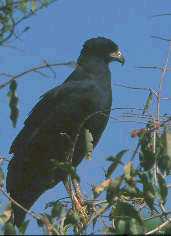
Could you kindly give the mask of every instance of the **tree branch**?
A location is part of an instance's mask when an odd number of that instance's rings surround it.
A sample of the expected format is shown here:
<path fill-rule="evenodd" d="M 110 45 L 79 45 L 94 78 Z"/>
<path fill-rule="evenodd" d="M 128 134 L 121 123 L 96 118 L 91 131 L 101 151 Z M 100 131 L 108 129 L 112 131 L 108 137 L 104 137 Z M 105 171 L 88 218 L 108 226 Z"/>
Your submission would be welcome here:
<path fill-rule="evenodd" d="M 6 82 L 0 85 L 0 89 L 2 89 L 10 84 L 12 81 L 17 80 L 26 75 L 30 73 L 39 71 L 39 70 L 51 67 L 62 66 L 73 66 L 73 61 L 69 61 L 71 62 L 62 63 L 58 63 L 48 64 L 46 63 L 42 65 L 36 66 L 25 71 L 13 76 L 13 77 Z M 4 73 L 0 74 L 0 75 L 4 75 Z"/>
<path fill-rule="evenodd" d="M 168 219 L 168 220 L 160 225 L 154 229 L 146 233 L 145 235 L 148 235 L 156 233 L 168 226 L 171 222 L 171 218 Z"/>

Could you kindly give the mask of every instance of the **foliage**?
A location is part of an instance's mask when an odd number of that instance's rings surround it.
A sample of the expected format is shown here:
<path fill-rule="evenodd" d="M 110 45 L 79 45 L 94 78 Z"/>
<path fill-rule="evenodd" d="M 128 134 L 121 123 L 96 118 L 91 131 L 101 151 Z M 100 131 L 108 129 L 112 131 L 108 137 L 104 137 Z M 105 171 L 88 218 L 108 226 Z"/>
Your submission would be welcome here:
<path fill-rule="evenodd" d="M 121 160 L 125 155 L 130 156 L 129 150 L 124 150 L 113 156 L 108 157 L 107 160 L 110 164 L 106 171 L 105 178 L 103 182 L 97 186 L 93 186 L 92 190 L 94 198 L 90 199 L 84 199 L 83 204 L 79 202 L 79 206 L 76 206 L 76 202 L 71 197 L 71 201 L 64 199 L 58 200 L 54 202 L 49 202 L 45 207 L 45 212 L 37 217 L 38 224 L 42 229 L 45 234 L 65 235 L 70 233 L 85 234 L 92 224 L 94 232 L 101 219 L 106 215 L 103 221 L 104 227 L 101 227 L 102 232 L 116 234 L 144 234 L 162 224 L 163 220 L 167 218 L 169 213 L 164 211 L 168 193 L 168 189 L 165 179 L 170 173 L 170 158 L 167 154 L 166 135 L 162 135 L 168 130 L 164 128 L 161 134 L 155 130 L 153 124 L 149 122 L 138 138 L 140 145 L 138 153 L 140 161 L 138 165 L 133 164 L 133 160 L 129 160 L 126 164 Z M 3 226 L 2 231 L 10 233 L 18 233 L 23 234 L 28 226 L 28 221 L 24 222 L 20 229 L 15 229 L 10 220 L 12 215 L 9 205 L 0 217 L 0 221 Z M 77 177 L 74 173 L 71 167 L 68 169 L 68 163 L 59 163 L 57 167 L 72 170 L 68 172 L 73 178 Z M 153 132 L 157 132 L 156 137 L 156 151 L 154 154 L 153 139 Z M 123 170 L 119 176 L 115 176 L 116 169 L 120 166 Z M 3 186 L 3 176 L 1 173 L 1 182 Z M 73 192 L 75 196 L 77 196 L 77 192 Z M 45 213 L 47 209 L 49 213 Z M 78 197 L 76 201 L 79 201 Z"/>
<path fill-rule="evenodd" d="M 19 35 L 15 33 L 16 29 L 17 25 L 18 25 L 24 20 L 34 15 L 38 11 L 52 3 L 57 0 L 16 0 L 18 1 L 12 0 L 1 0 L 0 3 L 0 46 L 6 45 L 8 42 L 12 37 L 19 38 L 22 34 L 27 32 L 30 28 L 28 26 L 19 33 Z M 8 92 L 9 100 L 9 106 L 11 114 L 10 115 L 13 127 L 15 127 L 17 122 L 18 114 L 19 116 L 18 102 L 18 98 L 16 94 L 17 84 L 16 80 L 14 78 L 9 84 L 9 94 Z"/>
<path fill-rule="evenodd" d="M 11 82 L 9 88 L 8 96 L 9 98 L 9 105 L 11 113 L 10 116 L 13 126 L 14 127 L 16 127 L 16 124 L 19 112 L 18 105 L 18 98 L 16 93 L 17 85 L 16 81 L 14 80 L 12 81 Z"/>
<path fill-rule="evenodd" d="M 15 32 L 16 26 L 24 20 L 30 17 L 36 13 L 36 12 L 44 7 L 46 7 L 51 3 L 55 1 L 56 0 L 1 0 L 0 3 L 0 45 L 2 45 L 9 40 L 12 36 L 16 37 Z M 25 32 L 30 28 L 26 27 L 21 33 L 21 34 Z"/>
<path fill-rule="evenodd" d="M 69 175 L 66 186 L 68 186 L 70 198 L 56 200 L 47 204 L 43 213 L 38 215 L 32 212 L 28 212 L 37 222 L 38 226 L 42 229 L 43 234 L 54 235 L 80 234 L 93 233 L 99 232 L 103 234 L 150 234 L 154 232 L 161 233 L 169 233 L 171 229 L 170 224 L 170 212 L 166 209 L 166 205 L 168 198 L 168 191 L 167 178 L 171 172 L 171 130 L 169 125 L 170 117 L 162 122 L 160 120 L 160 114 L 158 109 L 157 119 L 149 119 L 145 126 L 138 130 L 133 130 L 131 134 L 131 138 L 137 138 L 138 144 L 133 154 L 127 149 L 122 150 L 118 153 L 107 158 L 108 167 L 105 171 L 104 180 L 96 186 L 92 186 L 92 198 L 84 199 L 79 188 L 79 183 L 80 179 L 74 167 L 68 162 L 54 163 L 54 168 L 62 168 Z M 0 3 L 0 46 L 5 45 L 11 37 L 16 37 L 15 32 L 17 25 L 26 19 L 34 15 L 39 10 L 55 1 L 53 0 L 2 0 Z M 2 88 L 8 85 L 10 89 L 8 93 L 10 112 L 10 117 L 14 128 L 19 114 L 17 91 L 17 79 L 25 74 L 45 68 L 52 69 L 47 62 L 42 66 L 31 69 L 16 76 L 12 76 L 8 82 L 0 86 Z M 18 228 L 13 225 L 11 205 L 9 203 L 0 215 L 1 234 L 24 235 L 29 225 L 29 220 L 26 221 Z M 148 113 L 151 107 L 154 97 L 156 97 L 158 102 L 156 106 L 160 106 L 160 90 L 159 93 L 151 89 L 147 89 L 149 93 L 142 111 L 143 115 Z M 89 130 L 85 130 L 85 141 L 86 159 L 92 159 L 93 143 L 93 136 Z M 4 175 L 2 165 L 8 160 L 0 156 L 0 192 L 16 205 L 15 199 L 10 198 L 4 189 Z M 120 175 L 117 175 L 117 168 L 121 168 Z M 21 33 L 25 33 L 30 27 L 26 27 Z M 73 63 L 61 63 L 64 65 L 70 65 Z M 163 73 L 167 72 L 162 67 Z M 160 86 L 163 77 L 161 77 Z"/>

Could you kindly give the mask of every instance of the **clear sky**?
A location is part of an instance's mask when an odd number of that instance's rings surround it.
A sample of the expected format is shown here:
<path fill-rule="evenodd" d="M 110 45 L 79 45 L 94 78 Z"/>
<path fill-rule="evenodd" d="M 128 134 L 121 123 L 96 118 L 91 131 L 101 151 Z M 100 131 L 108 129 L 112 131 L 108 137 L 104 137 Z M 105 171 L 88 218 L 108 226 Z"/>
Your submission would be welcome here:
<path fill-rule="evenodd" d="M 18 48 L 23 51 L 19 51 L 1 47 L 0 60 L 0 72 L 6 72 L 10 74 L 17 74 L 33 66 L 41 64 L 46 60 L 50 63 L 59 62 L 64 62 L 77 59 L 84 41 L 92 37 L 103 36 L 111 39 L 118 44 L 125 57 L 126 62 L 123 68 L 118 63 L 114 63 L 110 66 L 112 74 L 113 92 L 113 107 L 132 107 L 143 108 L 148 93 L 143 91 L 129 90 L 124 88 L 116 87 L 113 83 L 120 83 L 132 86 L 158 88 L 158 83 L 160 76 L 159 70 L 137 70 L 135 66 L 158 65 L 163 65 L 165 60 L 168 48 L 167 42 L 151 38 L 152 35 L 171 38 L 171 16 L 167 16 L 152 18 L 152 15 L 171 12 L 171 4 L 170 0 L 143 0 L 139 1 L 135 0 L 121 0 L 117 1 L 111 0 L 59 0 L 33 17 L 27 20 L 20 25 L 18 30 L 23 30 L 27 25 L 31 29 L 26 33 L 22 35 L 21 40 L 12 40 L 10 44 Z M 62 83 L 71 72 L 73 68 L 59 67 L 55 69 L 56 73 L 56 78 L 49 72 L 50 78 L 44 78 L 37 74 L 30 74 L 19 81 L 18 86 L 18 95 L 20 99 L 20 114 L 17 126 L 14 130 L 9 119 L 9 109 L 7 105 L 8 102 L 6 94 L 8 89 L 1 90 L 0 95 L 0 107 L 1 111 L 0 124 L 0 148 L 2 156 L 9 156 L 8 152 L 12 141 L 23 126 L 23 123 L 29 112 L 36 103 L 41 95 L 53 87 Z M 136 140 L 130 137 L 130 130 L 141 127 L 145 124 L 122 122 L 117 122 L 111 119 L 99 143 L 94 152 L 93 160 L 89 161 L 84 160 L 79 167 L 79 173 L 81 177 L 81 183 L 85 194 L 90 194 L 90 184 L 97 184 L 103 179 L 104 175 L 103 168 L 107 165 L 105 158 L 110 155 L 114 154 L 123 149 L 128 148 L 132 149 L 136 144 Z M 61 184 L 41 196 L 32 209 L 41 213 L 46 202 L 65 196 L 66 192 Z M 165 81 L 163 93 L 164 96 L 171 96 L 170 90 L 171 86 L 170 74 L 168 73 Z M 166 101 L 162 103 L 162 113 L 170 113 L 170 102 Z M 39 232 L 35 222 L 33 222 L 29 225 L 33 227 L 27 231 L 34 234 Z M 112 117 L 118 117 L 118 113 L 112 113 Z M 4 81 L 0 77 L 0 84 Z M 155 105 L 153 110 L 155 113 Z"/>

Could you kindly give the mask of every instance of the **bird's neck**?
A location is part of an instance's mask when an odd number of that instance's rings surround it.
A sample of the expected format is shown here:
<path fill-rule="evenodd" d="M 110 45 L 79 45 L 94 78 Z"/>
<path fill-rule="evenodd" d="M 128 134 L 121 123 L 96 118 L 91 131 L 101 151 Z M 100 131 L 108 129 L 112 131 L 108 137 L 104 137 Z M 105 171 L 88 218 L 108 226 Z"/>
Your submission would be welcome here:
<path fill-rule="evenodd" d="M 103 59 L 96 57 L 92 57 L 86 56 L 88 57 L 84 57 L 82 60 L 78 60 L 78 64 L 77 69 L 81 71 L 90 75 L 90 79 L 91 77 L 91 73 L 94 79 L 95 78 L 100 79 L 108 74 L 110 74 L 109 65 Z"/>
<path fill-rule="evenodd" d="M 74 81 L 95 80 L 93 81 L 98 80 L 97 84 L 101 84 L 101 87 L 104 87 L 104 90 L 106 87 L 110 88 L 111 86 L 111 75 L 108 64 L 106 63 L 102 60 L 98 58 L 92 57 L 84 57 L 84 60 L 78 61 L 80 60 L 78 60 L 76 69 L 75 69 L 65 82 Z"/>
<path fill-rule="evenodd" d="M 107 72 L 105 71 L 109 71 L 109 68 L 108 63 L 105 62 L 102 58 L 89 56 L 85 56 L 82 58 L 81 56 L 78 60 L 78 66 L 82 67 L 85 71 L 95 74 L 101 74 Z"/>

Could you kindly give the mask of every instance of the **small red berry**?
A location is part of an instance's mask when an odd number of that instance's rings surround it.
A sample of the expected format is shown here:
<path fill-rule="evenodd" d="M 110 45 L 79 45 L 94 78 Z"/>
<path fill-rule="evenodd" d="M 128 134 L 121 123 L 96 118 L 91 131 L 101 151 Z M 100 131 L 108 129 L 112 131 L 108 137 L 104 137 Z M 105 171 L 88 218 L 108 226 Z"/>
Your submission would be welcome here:
<path fill-rule="evenodd" d="M 138 136 L 138 130 L 133 130 L 131 133 L 131 137 L 134 138 Z"/>

